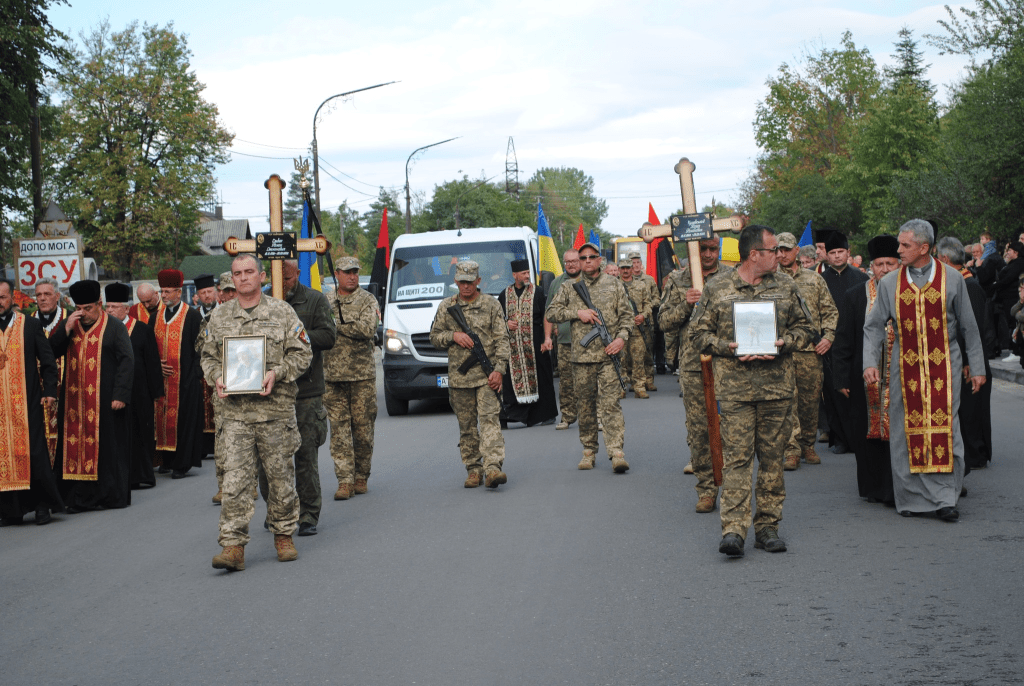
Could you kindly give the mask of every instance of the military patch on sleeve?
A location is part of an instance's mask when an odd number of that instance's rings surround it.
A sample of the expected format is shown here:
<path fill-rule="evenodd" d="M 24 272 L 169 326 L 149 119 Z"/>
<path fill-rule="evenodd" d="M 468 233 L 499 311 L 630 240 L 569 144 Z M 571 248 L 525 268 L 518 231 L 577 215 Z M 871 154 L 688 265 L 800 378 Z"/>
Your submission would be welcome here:
<path fill-rule="evenodd" d="M 310 342 L 306 331 L 303 325 L 299 324 L 295 330 L 299 339 L 308 345 Z"/>

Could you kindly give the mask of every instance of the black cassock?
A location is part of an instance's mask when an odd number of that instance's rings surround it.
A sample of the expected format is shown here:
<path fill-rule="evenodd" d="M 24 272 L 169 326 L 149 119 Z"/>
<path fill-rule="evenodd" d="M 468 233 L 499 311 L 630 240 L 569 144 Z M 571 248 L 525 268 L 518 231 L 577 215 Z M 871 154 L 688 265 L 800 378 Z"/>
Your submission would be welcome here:
<path fill-rule="evenodd" d="M 195 343 L 203 328 L 203 319 L 194 307 L 190 307 L 186 310 L 180 345 L 179 396 L 176 451 L 158 451 L 158 457 L 162 458 L 162 463 L 165 468 L 186 472 L 192 467 L 201 467 L 203 455 L 203 430 L 204 410 L 200 356 L 195 347 Z M 155 315 L 149 323 L 155 329 L 157 319 Z"/>
<path fill-rule="evenodd" d="M 26 385 L 28 420 L 30 436 L 30 489 L 26 491 L 9 491 L 0 493 L 0 517 L 7 520 L 20 521 L 25 513 L 36 511 L 38 505 L 44 505 L 56 512 L 63 512 L 64 506 L 50 462 L 45 431 L 45 422 L 41 402 L 42 397 L 56 397 L 58 374 L 52 350 L 42 326 L 37 318 L 26 316 L 24 332 L 24 362 L 26 373 Z M 40 364 L 37 370 L 37 358 Z M 40 380 L 39 370 L 43 374 Z"/>
<path fill-rule="evenodd" d="M 829 426 L 830 446 L 845 442 L 852 450 L 852 440 L 846 433 L 843 418 L 848 411 L 849 401 L 835 390 L 834 371 L 832 360 L 834 354 L 832 350 L 825 354 L 823 393 L 823 403 Z M 857 285 L 863 285 L 868 279 L 867 275 L 852 266 L 847 266 L 841 273 L 829 266 L 824 269 L 821 274 L 839 311 L 839 319 L 837 330 L 843 327 L 844 312 L 843 301 L 847 293 Z"/>
<path fill-rule="evenodd" d="M 536 285 L 534 294 L 532 316 L 532 334 L 538 384 L 539 399 L 536 403 L 519 404 L 513 389 L 509 371 L 504 375 L 502 394 L 509 413 L 503 417 L 506 421 L 521 422 L 531 426 L 556 418 L 558 413 L 553 381 L 553 370 L 550 353 L 540 351 L 544 340 L 544 316 L 546 297 L 542 287 Z M 498 294 L 498 300 L 507 316 L 505 288 Z"/>
<path fill-rule="evenodd" d="M 75 511 L 127 507 L 131 502 L 129 477 L 130 465 L 130 410 L 134 372 L 132 345 L 126 329 L 121 321 L 108 316 L 108 321 L 102 342 L 99 399 L 100 422 L 99 433 L 99 455 L 96 481 L 63 480 L 63 458 L 65 398 L 72 375 L 69 360 L 65 358 L 65 383 L 61 394 L 58 418 L 58 441 L 54 472 L 60 486 L 66 506 Z M 65 327 L 60 326 L 49 339 L 55 356 L 60 357 L 67 355 L 70 341 Z M 126 406 L 118 411 L 111 408 L 112 401 L 124 402 Z"/>
<path fill-rule="evenodd" d="M 961 379 L 962 386 L 958 416 L 965 450 L 965 467 L 967 471 L 973 468 L 985 468 L 992 457 L 991 398 L 992 386 L 989 358 L 998 354 L 997 339 L 995 326 L 990 315 L 986 295 L 976 277 L 965 278 L 965 282 L 972 307 L 979 329 L 986 357 L 984 375 L 988 378 L 977 394 L 971 391 L 969 380 Z M 961 334 L 958 339 L 963 359 L 966 359 L 966 345 Z M 975 370 L 971 370 L 971 375 L 980 375 Z"/>
<path fill-rule="evenodd" d="M 868 420 L 867 400 L 863 376 L 863 333 L 867 304 L 866 283 L 861 283 L 848 290 L 839 305 L 839 322 L 835 341 L 830 352 L 832 360 L 834 384 L 833 392 L 846 387 L 850 393 L 846 411 L 841 418 L 843 431 L 856 458 L 859 496 L 887 503 L 894 503 L 893 484 L 889 442 L 884 440 L 867 438 Z M 899 374 L 898 369 L 890 372 Z"/>
<path fill-rule="evenodd" d="M 153 329 L 137 320 L 130 335 L 134 358 L 134 379 L 132 389 L 131 415 L 130 482 L 131 487 L 154 486 L 156 482 L 153 467 L 155 448 L 154 398 L 164 396 L 164 385 L 158 349 Z"/>

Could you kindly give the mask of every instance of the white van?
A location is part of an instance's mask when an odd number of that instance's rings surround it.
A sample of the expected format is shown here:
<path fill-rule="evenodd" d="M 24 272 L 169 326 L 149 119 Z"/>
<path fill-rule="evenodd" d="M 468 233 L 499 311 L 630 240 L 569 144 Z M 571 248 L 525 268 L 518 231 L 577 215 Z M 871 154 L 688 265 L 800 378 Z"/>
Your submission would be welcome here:
<path fill-rule="evenodd" d="M 480 264 L 480 291 L 495 296 L 513 282 L 510 263 L 517 259 L 527 259 L 535 281 L 539 262 L 537 233 L 527 227 L 452 230 L 400 235 L 394 243 L 383 310 L 384 343 L 383 348 L 384 403 L 390 417 L 407 414 L 409 400 L 447 397 L 448 373 L 446 351 L 434 348 L 429 339 L 430 328 L 441 300 L 458 292 L 454 282 L 455 263 L 466 258 Z"/>

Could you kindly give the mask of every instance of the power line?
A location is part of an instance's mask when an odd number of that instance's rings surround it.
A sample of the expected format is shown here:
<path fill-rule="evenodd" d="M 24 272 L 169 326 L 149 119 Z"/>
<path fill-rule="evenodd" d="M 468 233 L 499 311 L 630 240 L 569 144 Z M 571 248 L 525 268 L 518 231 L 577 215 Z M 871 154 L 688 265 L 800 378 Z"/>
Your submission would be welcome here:
<path fill-rule="evenodd" d="M 374 188 L 380 187 L 378 185 L 367 183 L 360 180 L 342 171 L 326 160 L 323 156 L 319 156 L 319 162 L 323 163 L 330 167 L 339 173 L 356 182 Z"/>
<path fill-rule="evenodd" d="M 309 148 L 298 148 L 292 147 L 278 146 L 267 144 L 259 143 L 242 139 L 236 137 L 233 140 L 258 146 L 278 149 L 287 150 L 305 151 Z"/>
<path fill-rule="evenodd" d="M 230 154 L 239 155 L 256 158 L 278 160 L 292 160 L 295 158 L 287 157 L 277 157 L 257 155 L 231 150 Z"/>

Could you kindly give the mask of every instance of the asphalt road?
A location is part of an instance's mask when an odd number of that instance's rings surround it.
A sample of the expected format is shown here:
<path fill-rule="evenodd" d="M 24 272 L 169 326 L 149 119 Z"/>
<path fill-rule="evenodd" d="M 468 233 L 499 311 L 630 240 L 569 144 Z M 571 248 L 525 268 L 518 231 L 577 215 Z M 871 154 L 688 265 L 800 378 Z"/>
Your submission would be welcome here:
<path fill-rule="evenodd" d="M 444 403 L 415 403 L 408 417 L 390 419 L 381 407 L 370 492 L 343 503 L 329 499 L 336 485 L 326 445 L 321 451 L 321 476 L 326 497 L 318 536 L 296 539 L 299 561 L 277 563 L 271 536 L 260 527 L 265 510 L 259 503 L 244 573 L 214 571 L 219 508 L 209 502 L 216 489 L 212 460 L 181 482 L 162 477 L 154 490 L 134 493 L 134 505 L 124 510 L 57 516 L 51 525 L 0 528 L 0 682 L 5 686 L 158 684 L 866 684 L 1021 684 L 1024 606 L 1019 576 L 1024 558 L 1024 470 L 1020 461 L 1024 387 L 997 380 L 993 397 L 996 454 L 992 467 L 969 475 L 959 524 L 929 518 L 907 519 L 857 498 L 854 457 L 823 454 L 822 464 L 789 472 L 782 534 L 790 552 L 773 555 L 754 550 L 750 535 L 745 559 L 730 560 L 718 553 L 719 514 L 696 515 L 692 477 L 681 474 L 687 458 L 680 401 L 672 377 L 661 377 L 651 400 L 626 400 L 628 474 L 613 475 L 603 453 L 594 472 L 577 471 L 580 448 L 576 427 L 558 433 L 550 426 L 505 431 L 509 483 L 496 491 L 464 489 L 455 418 Z"/>

